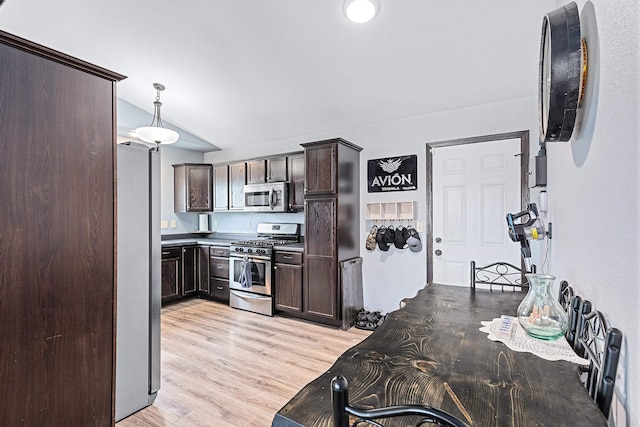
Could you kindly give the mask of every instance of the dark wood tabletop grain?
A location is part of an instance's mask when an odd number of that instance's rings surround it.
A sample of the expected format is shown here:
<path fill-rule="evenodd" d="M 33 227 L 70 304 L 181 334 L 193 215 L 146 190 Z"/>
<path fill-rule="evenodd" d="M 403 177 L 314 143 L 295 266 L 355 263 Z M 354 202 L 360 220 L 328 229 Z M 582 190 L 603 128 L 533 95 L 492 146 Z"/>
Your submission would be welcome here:
<path fill-rule="evenodd" d="M 502 343 L 488 340 L 486 333 L 479 331 L 481 321 L 491 320 L 503 314 L 513 315 L 525 294 L 518 292 L 502 292 L 441 285 L 429 285 L 423 289 L 401 309 L 390 313 L 382 326 L 362 342 L 346 351 L 328 371 L 306 386 L 274 416 L 272 427 L 310 426 L 332 426 L 330 380 L 337 375 L 345 376 L 349 383 L 349 401 L 351 405 L 368 408 L 407 404 L 421 404 L 439 408 L 475 426 L 606 426 L 607 422 L 578 379 L 578 365 L 563 361 L 548 361 L 529 353 L 512 351 Z M 405 420 L 394 422 L 387 420 L 386 426 L 416 425 Z"/>

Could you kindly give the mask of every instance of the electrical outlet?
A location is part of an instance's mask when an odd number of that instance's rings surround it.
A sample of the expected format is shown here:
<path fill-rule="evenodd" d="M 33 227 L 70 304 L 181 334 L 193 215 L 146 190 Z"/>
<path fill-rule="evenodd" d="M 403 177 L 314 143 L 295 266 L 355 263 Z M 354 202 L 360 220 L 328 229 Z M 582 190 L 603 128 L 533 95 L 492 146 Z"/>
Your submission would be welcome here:
<path fill-rule="evenodd" d="M 161 223 L 161 229 L 167 229 L 169 227 L 169 223 L 168 220 L 162 220 Z"/>
<path fill-rule="evenodd" d="M 218 223 L 217 220 L 214 219 L 213 222 L 213 228 L 217 228 L 218 227 Z"/>
<path fill-rule="evenodd" d="M 421 221 L 416 221 L 416 230 L 419 232 L 423 232 L 424 230 L 423 222 Z"/>
<path fill-rule="evenodd" d="M 246 228 L 249 229 L 251 228 L 251 220 L 248 220 L 246 224 Z"/>
<path fill-rule="evenodd" d="M 175 220 L 171 220 L 171 228 L 176 228 L 177 226 L 177 221 Z"/>

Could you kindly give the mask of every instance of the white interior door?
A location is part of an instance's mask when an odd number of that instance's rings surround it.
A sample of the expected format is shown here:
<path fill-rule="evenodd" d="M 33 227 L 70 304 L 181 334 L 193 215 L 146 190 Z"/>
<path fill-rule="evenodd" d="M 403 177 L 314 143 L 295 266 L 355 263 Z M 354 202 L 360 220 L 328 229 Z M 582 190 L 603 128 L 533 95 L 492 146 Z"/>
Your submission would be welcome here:
<path fill-rule="evenodd" d="M 470 276 L 470 261 L 474 259 L 479 267 L 499 260 L 519 266 L 520 258 L 519 246 L 509 239 L 505 217 L 507 212 L 517 212 L 521 210 L 520 163 L 520 138 L 441 147 L 433 149 L 433 257 L 433 283 L 469 286 Z"/>

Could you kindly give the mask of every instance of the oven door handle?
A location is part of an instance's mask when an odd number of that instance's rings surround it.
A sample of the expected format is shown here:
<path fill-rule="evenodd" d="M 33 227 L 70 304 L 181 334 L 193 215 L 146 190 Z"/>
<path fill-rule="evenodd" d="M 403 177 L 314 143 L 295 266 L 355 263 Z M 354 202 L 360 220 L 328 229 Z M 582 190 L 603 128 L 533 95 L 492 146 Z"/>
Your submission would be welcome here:
<path fill-rule="evenodd" d="M 249 294 L 244 292 L 238 292 L 231 288 L 230 292 L 237 296 L 241 298 L 247 299 L 258 300 L 270 300 L 271 298 L 267 296 L 262 296 Z"/>
<path fill-rule="evenodd" d="M 266 256 L 263 257 L 258 255 L 237 255 L 234 254 L 230 255 L 230 260 L 233 260 L 247 262 L 252 262 L 263 263 L 266 261 L 270 261 L 271 259 L 270 257 Z"/>

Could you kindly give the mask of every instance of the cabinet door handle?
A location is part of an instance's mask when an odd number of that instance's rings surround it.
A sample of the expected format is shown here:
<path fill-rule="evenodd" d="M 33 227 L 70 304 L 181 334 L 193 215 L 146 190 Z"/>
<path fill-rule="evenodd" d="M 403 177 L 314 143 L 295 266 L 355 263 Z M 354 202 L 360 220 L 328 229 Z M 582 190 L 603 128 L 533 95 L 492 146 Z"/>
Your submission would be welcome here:
<path fill-rule="evenodd" d="M 168 255 L 172 252 L 167 251 L 162 251 L 162 255 Z"/>
<path fill-rule="evenodd" d="M 224 287 L 222 286 L 217 286 L 216 288 L 219 290 L 224 290 Z"/>
<path fill-rule="evenodd" d="M 217 269 L 221 270 L 222 269 L 225 267 L 221 266 L 217 266 Z"/>
<path fill-rule="evenodd" d="M 286 255 L 282 257 L 285 259 L 291 259 L 294 257 L 290 256 L 286 256 Z"/>

